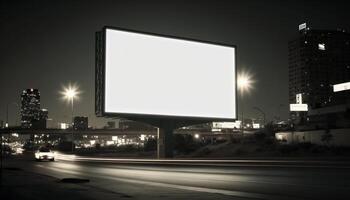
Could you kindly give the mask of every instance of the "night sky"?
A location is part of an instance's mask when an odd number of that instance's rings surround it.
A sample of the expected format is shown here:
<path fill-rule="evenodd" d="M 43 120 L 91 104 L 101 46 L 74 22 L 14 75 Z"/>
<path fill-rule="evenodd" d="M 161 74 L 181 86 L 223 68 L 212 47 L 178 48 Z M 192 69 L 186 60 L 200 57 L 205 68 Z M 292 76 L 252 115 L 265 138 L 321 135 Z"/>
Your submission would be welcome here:
<path fill-rule="evenodd" d="M 21 91 L 27 88 L 38 88 L 41 93 L 41 107 L 49 110 L 50 125 L 70 121 L 70 107 L 60 99 L 59 90 L 69 82 L 78 84 L 83 92 L 80 99 L 75 105 L 75 115 L 84 115 L 89 117 L 92 126 L 102 127 L 106 120 L 94 118 L 95 32 L 100 30 L 105 25 L 196 39 L 237 45 L 238 63 L 238 68 L 253 73 L 256 80 L 254 90 L 248 95 L 244 96 L 244 111 L 246 116 L 255 117 L 260 116 L 252 107 L 257 106 L 266 112 L 268 120 L 272 120 L 275 115 L 287 119 L 288 115 L 288 53 L 287 42 L 298 36 L 298 24 L 306 22 L 314 29 L 331 29 L 342 28 L 350 31 L 350 17 L 349 6 L 343 1 L 295 1 L 237 1 L 233 3 L 229 1 L 172 1 L 135 1 L 127 0 L 123 1 L 40 1 L 1 1 L 0 8 L 0 85 L 2 94 L 0 100 L 0 120 L 6 120 L 6 103 L 15 101 L 19 104 Z M 11 104 L 9 108 L 11 125 L 19 120 L 19 111 L 15 105 Z"/>

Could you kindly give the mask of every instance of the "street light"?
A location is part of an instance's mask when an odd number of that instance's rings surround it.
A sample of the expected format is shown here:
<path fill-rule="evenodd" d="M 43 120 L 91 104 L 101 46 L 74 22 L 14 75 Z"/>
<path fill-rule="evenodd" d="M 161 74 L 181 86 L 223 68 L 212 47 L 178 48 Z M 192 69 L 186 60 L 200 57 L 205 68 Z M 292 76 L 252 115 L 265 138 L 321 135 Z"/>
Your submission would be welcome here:
<path fill-rule="evenodd" d="M 252 88 L 253 88 L 253 84 L 254 82 L 252 78 L 253 78 L 251 74 L 247 72 L 243 71 L 239 73 L 237 79 L 237 85 L 240 92 L 241 97 L 243 97 L 244 93 L 249 93 Z"/>
<path fill-rule="evenodd" d="M 263 110 L 256 106 L 254 106 L 253 109 L 257 110 L 259 112 L 263 115 L 263 125 L 265 128 L 265 124 L 266 122 L 265 121 L 266 117 L 265 112 Z"/>
<path fill-rule="evenodd" d="M 242 100 L 245 93 L 249 94 L 250 92 L 253 88 L 253 84 L 254 82 L 252 78 L 253 78 L 253 75 L 246 71 L 240 71 L 242 72 L 238 73 L 237 80 L 237 86 L 240 93 Z M 241 128 L 242 134 L 243 136 L 244 126 L 243 107 L 243 100 L 242 102 L 242 106 L 241 113 L 242 117 Z"/>
<path fill-rule="evenodd" d="M 77 85 L 73 84 L 74 85 L 70 84 L 69 83 L 68 87 L 63 87 L 63 89 L 60 93 L 64 96 L 62 96 L 64 100 L 65 100 L 69 103 L 71 103 L 71 112 L 72 128 L 73 129 L 74 121 L 74 99 L 78 99 L 80 97 L 78 96 L 81 92 L 80 90 L 79 92 L 79 87 Z M 72 153 L 74 149 L 74 139 L 73 130 L 72 130 Z"/>
<path fill-rule="evenodd" d="M 3 173 L 2 175 L 3 171 L 2 171 L 3 169 L 3 142 L 4 144 L 3 137 L 3 133 L 1 130 L 0 137 L 0 186 L 2 186 L 2 179 Z M 15 102 L 9 102 L 8 104 L 7 102 L 6 109 L 6 121 L 5 128 L 9 128 L 9 105 L 12 104 L 16 105 L 19 109 L 19 104 Z M 16 118 L 15 127 L 17 124 L 17 115 Z M 1 126 L 0 128 L 2 128 Z M 10 138 L 9 136 L 8 138 Z"/>

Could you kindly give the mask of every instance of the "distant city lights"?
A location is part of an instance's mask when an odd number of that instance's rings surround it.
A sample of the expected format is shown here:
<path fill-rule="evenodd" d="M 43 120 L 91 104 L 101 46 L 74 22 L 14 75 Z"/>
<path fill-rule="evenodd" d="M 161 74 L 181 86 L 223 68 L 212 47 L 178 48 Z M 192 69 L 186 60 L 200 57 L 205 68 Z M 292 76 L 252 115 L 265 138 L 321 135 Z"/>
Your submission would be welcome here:
<path fill-rule="evenodd" d="M 67 123 L 60 123 L 60 129 L 68 129 L 69 128 L 69 124 Z"/>

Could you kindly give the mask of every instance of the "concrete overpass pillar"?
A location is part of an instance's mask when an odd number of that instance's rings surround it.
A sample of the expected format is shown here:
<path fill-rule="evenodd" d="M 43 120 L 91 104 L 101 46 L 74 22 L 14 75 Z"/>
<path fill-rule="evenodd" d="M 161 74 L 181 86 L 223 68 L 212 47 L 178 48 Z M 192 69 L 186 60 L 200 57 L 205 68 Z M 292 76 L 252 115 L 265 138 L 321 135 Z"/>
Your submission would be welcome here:
<path fill-rule="evenodd" d="M 157 151 L 158 158 L 173 158 L 173 135 L 174 127 L 172 123 L 170 122 L 166 123 L 162 123 L 158 129 L 158 133 L 157 134 L 158 138 Z"/>

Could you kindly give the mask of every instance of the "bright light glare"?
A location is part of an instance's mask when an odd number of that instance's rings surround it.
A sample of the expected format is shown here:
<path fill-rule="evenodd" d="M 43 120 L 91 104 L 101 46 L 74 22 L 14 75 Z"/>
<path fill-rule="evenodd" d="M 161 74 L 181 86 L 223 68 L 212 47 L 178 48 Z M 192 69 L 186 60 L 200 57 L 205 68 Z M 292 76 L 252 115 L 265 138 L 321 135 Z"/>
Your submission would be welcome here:
<path fill-rule="evenodd" d="M 238 74 L 237 82 L 237 86 L 240 92 L 241 96 L 245 95 L 243 94 L 245 93 L 249 93 L 253 86 L 252 86 L 254 82 L 252 79 L 252 75 L 247 72 L 246 72 L 243 71 Z"/>
<path fill-rule="evenodd" d="M 66 91 L 66 96 L 69 98 L 74 98 L 76 94 L 76 91 L 72 89 L 70 89 Z"/>
<path fill-rule="evenodd" d="M 79 87 L 75 84 L 70 84 L 66 87 L 67 86 L 63 86 L 62 91 L 59 92 L 62 94 L 62 98 L 65 100 L 70 101 L 77 99 L 78 99 L 78 95 L 82 92 L 80 90 L 79 92 Z"/>

